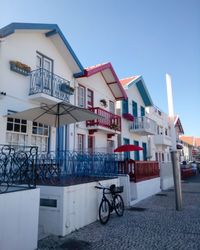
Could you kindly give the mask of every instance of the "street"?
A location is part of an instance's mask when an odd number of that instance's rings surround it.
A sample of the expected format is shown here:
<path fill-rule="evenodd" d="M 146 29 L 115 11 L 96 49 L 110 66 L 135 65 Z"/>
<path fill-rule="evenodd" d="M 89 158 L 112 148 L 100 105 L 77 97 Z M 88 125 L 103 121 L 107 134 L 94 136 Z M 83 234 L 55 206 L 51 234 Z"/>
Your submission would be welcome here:
<path fill-rule="evenodd" d="M 136 204 L 134 207 L 126 209 L 123 217 L 119 217 L 115 214 L 112 215 L 107 225 L 103 226 L 97 221 L 87 226 L 64 237 L 50 236 L 43 240 L 39 241 L 39 250 L 43 250 L 54 249 L 59 250 L 63 249 L 68 250 L 113 250 L 119 250 L 134 249 L 138 250 L 145 249 L 152 250 L 159 249 L 189 249 L 191 250 L 200 249 L 200 177 L 199 175 L 189 179 L 189 180 L 182 182 L 183 200 L 183 211 L 175 211 L 175 197 L 173 189 L 169 189 L 142 201 Z"/>

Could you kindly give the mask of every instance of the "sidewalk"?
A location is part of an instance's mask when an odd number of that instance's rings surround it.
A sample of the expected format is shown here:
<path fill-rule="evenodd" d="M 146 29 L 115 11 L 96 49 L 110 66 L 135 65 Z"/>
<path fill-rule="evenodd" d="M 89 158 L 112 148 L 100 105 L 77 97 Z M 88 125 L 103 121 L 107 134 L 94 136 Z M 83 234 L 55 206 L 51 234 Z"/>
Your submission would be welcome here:
<path fill-rule="evenodd" d="M 85 227 L 62 238 L 51 236 L 40 241 L 38 250 L 49 250 L 47 249 L 66 250 L 119 250 L 134 249 L 139 250 L 172 249 L 183 250 L 181 249 L 195 250 L 200 249 L 200 174 L 182 183 L 183 199 L 183 210 L 178 212 L 175 209 L 175 199 L 174 190 L 172 189 L 162 192 L 136 204 L 134 207 L 126 210 L 123 217 L 117 217 L 114 213 L 111 217 L 107 225 L 104 226 L 97 222 Z"/>

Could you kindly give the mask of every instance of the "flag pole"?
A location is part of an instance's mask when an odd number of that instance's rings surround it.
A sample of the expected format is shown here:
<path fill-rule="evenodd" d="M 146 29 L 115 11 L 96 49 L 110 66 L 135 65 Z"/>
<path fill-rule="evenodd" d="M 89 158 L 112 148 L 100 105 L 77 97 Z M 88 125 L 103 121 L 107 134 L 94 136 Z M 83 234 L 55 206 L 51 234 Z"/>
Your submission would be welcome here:
<path fill-rule="evenodd" d="M 174 123 L 174 113 L 173 102 L 172 89 L 172 85 L 171 76 L 168 74 L 166 74 L 167 95 L 168 101 L 168 110 L 170 122 L 171 132 L 172 144 L 171 157 L 173 170 L 173 174 L 175 191 L 176 210 L 178 211 L 182 210 L 182 195 L 181 184 L 180 171 L 180 167 L 178 153 L 176 146 L 176 133 Z"/>

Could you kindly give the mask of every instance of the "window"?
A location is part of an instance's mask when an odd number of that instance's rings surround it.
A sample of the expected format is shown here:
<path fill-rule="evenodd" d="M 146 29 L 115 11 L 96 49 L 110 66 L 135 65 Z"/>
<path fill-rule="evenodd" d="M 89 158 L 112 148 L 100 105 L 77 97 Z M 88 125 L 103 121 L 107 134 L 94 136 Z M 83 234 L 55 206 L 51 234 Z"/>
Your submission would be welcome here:
<path fill-rule="evenodd" d="M 115 145 L 113 140 L 107 140 L 107 153 L 109 154 L 113 153 L 114 149 L 114 145 Z"/>
<path fill-rule="evenodd" d="M 77 146 L 79 147 L 77 147 L 78 151 L 84 151 L 84 135 L 82 134 L 77 134 L 78 144 Z"/>
<path fill-rule="evenodd" d="M 159 126 L 157 124 L 157 133 L 159 136 Z"/>
<path fill-rule="evenodd" d="M 128 109 L 128 99 L 124 100 L 122 102 L 122 114 L 125 114 L 129 112 Z"/>
<path fill-rule="evenodd" d="M 115 106 L 113 101 L 109 101 L 109 109 L 110 113 L 115 114 Z"/>
<path fill-rule="evenodd" d="M 145 116 L 145 109 L 142 105 L 141 107 L 141 117 L 144 116 Z"/>
<path fill-rule="evenodd" d="M 94 153 L 94 136 L 90 135 L 88 135 L 88 152 L 90 153 Z"/>
<path fill-rule="evenodd" d="M 155 156 L 155 160 L 158 161 L 158 153 L 156 151 Z"/>
<path fill-rule="evenodd" d="M 79 85 L 78 90 L 78 106 L 81 107 L 85 107 L 85 87 L 81 85 Z"/>
<path fill-rule="evenodd" d="M 88 108 L 92 108 L 93 106 L 93 102 L 94 94 L 92 90 L 88 89 L 87 90 L 87 106 Z"/>
<path fill-rule="evenodd" d="M 48 149 L 48 143 L 49 131 L 49 127 L 47 125 L 43 125 L 43 124 L 37 122 L 33 122 L 32 125 L 32 129 L 31 144 L 37 146 L 39 151 L 47 151 Z"/>
<path fill-rule="evenodd" d="M 27 130 L 27 122 L 26 120 L 13 118 L 8 117 L 7 120 L 7 126 L 6 141 L 8 144 L 19 145 L 26 145 L 27 143 L 27 137 L 28 139 Z M 8 114 L 11 114 L 16 113 L 15 111 L 8 110 Z"/>
<path fill-rule="evenodd" d="M 37 135 L 48 136 L 49 134 L 49 127 L 46 125 L 40 124 L 42 123 L 33 122 L 32 130 L 32 134 Z"/>
<path fill-rule="evenodd" d="M 168 130 L 169 129 L 165 128 L 165 133 L 166 137 L 168 134 Z"/>
<path fill-rule="evenodd" d="M 162 162 L 166 161 L 165 160 L 164 157 L 164 153 L 162 153 Z"/>
<path fill-rule="evenodd" d="M 39 75 L 40 77 L 40 82 L 39 79 L 37 85 L 41 85 L 41 82 L 44 88 L 50 90 L 52 86 L 51 85 L 52 80 L 53 66 L 53 60 L 42 54 L 38 52 L 37 51 L 36 62 L 36 68 L 41 70 L 40 71 Z"/>
<path fill-rule="evenodd" d="M 7 131 L 17 132 L 22 133 L 26 133 L 27 131 L 27 122 L 26 120 L 10 118 L 11 117 L 7 118 Z"/>

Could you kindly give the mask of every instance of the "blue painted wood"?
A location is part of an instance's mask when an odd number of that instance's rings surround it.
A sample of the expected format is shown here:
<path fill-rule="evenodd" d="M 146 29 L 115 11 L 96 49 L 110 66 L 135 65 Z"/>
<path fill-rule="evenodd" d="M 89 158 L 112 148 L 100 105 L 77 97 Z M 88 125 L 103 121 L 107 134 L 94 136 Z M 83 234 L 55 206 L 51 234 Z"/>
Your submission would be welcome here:
<path fill-rule="evenodd" d="M 143 160 L 146 161 L 147 161 L 147 144 L 143 142 L 142 144 L 143 150 Z"/>
<path fill-rule="evenodd" d="M 134 151 L 134 160 L 139 161 L 140 159 L 139 151 Z M 134 145 L 139 146 L 139 141 L 135 140 L 134 141 Z"/>

